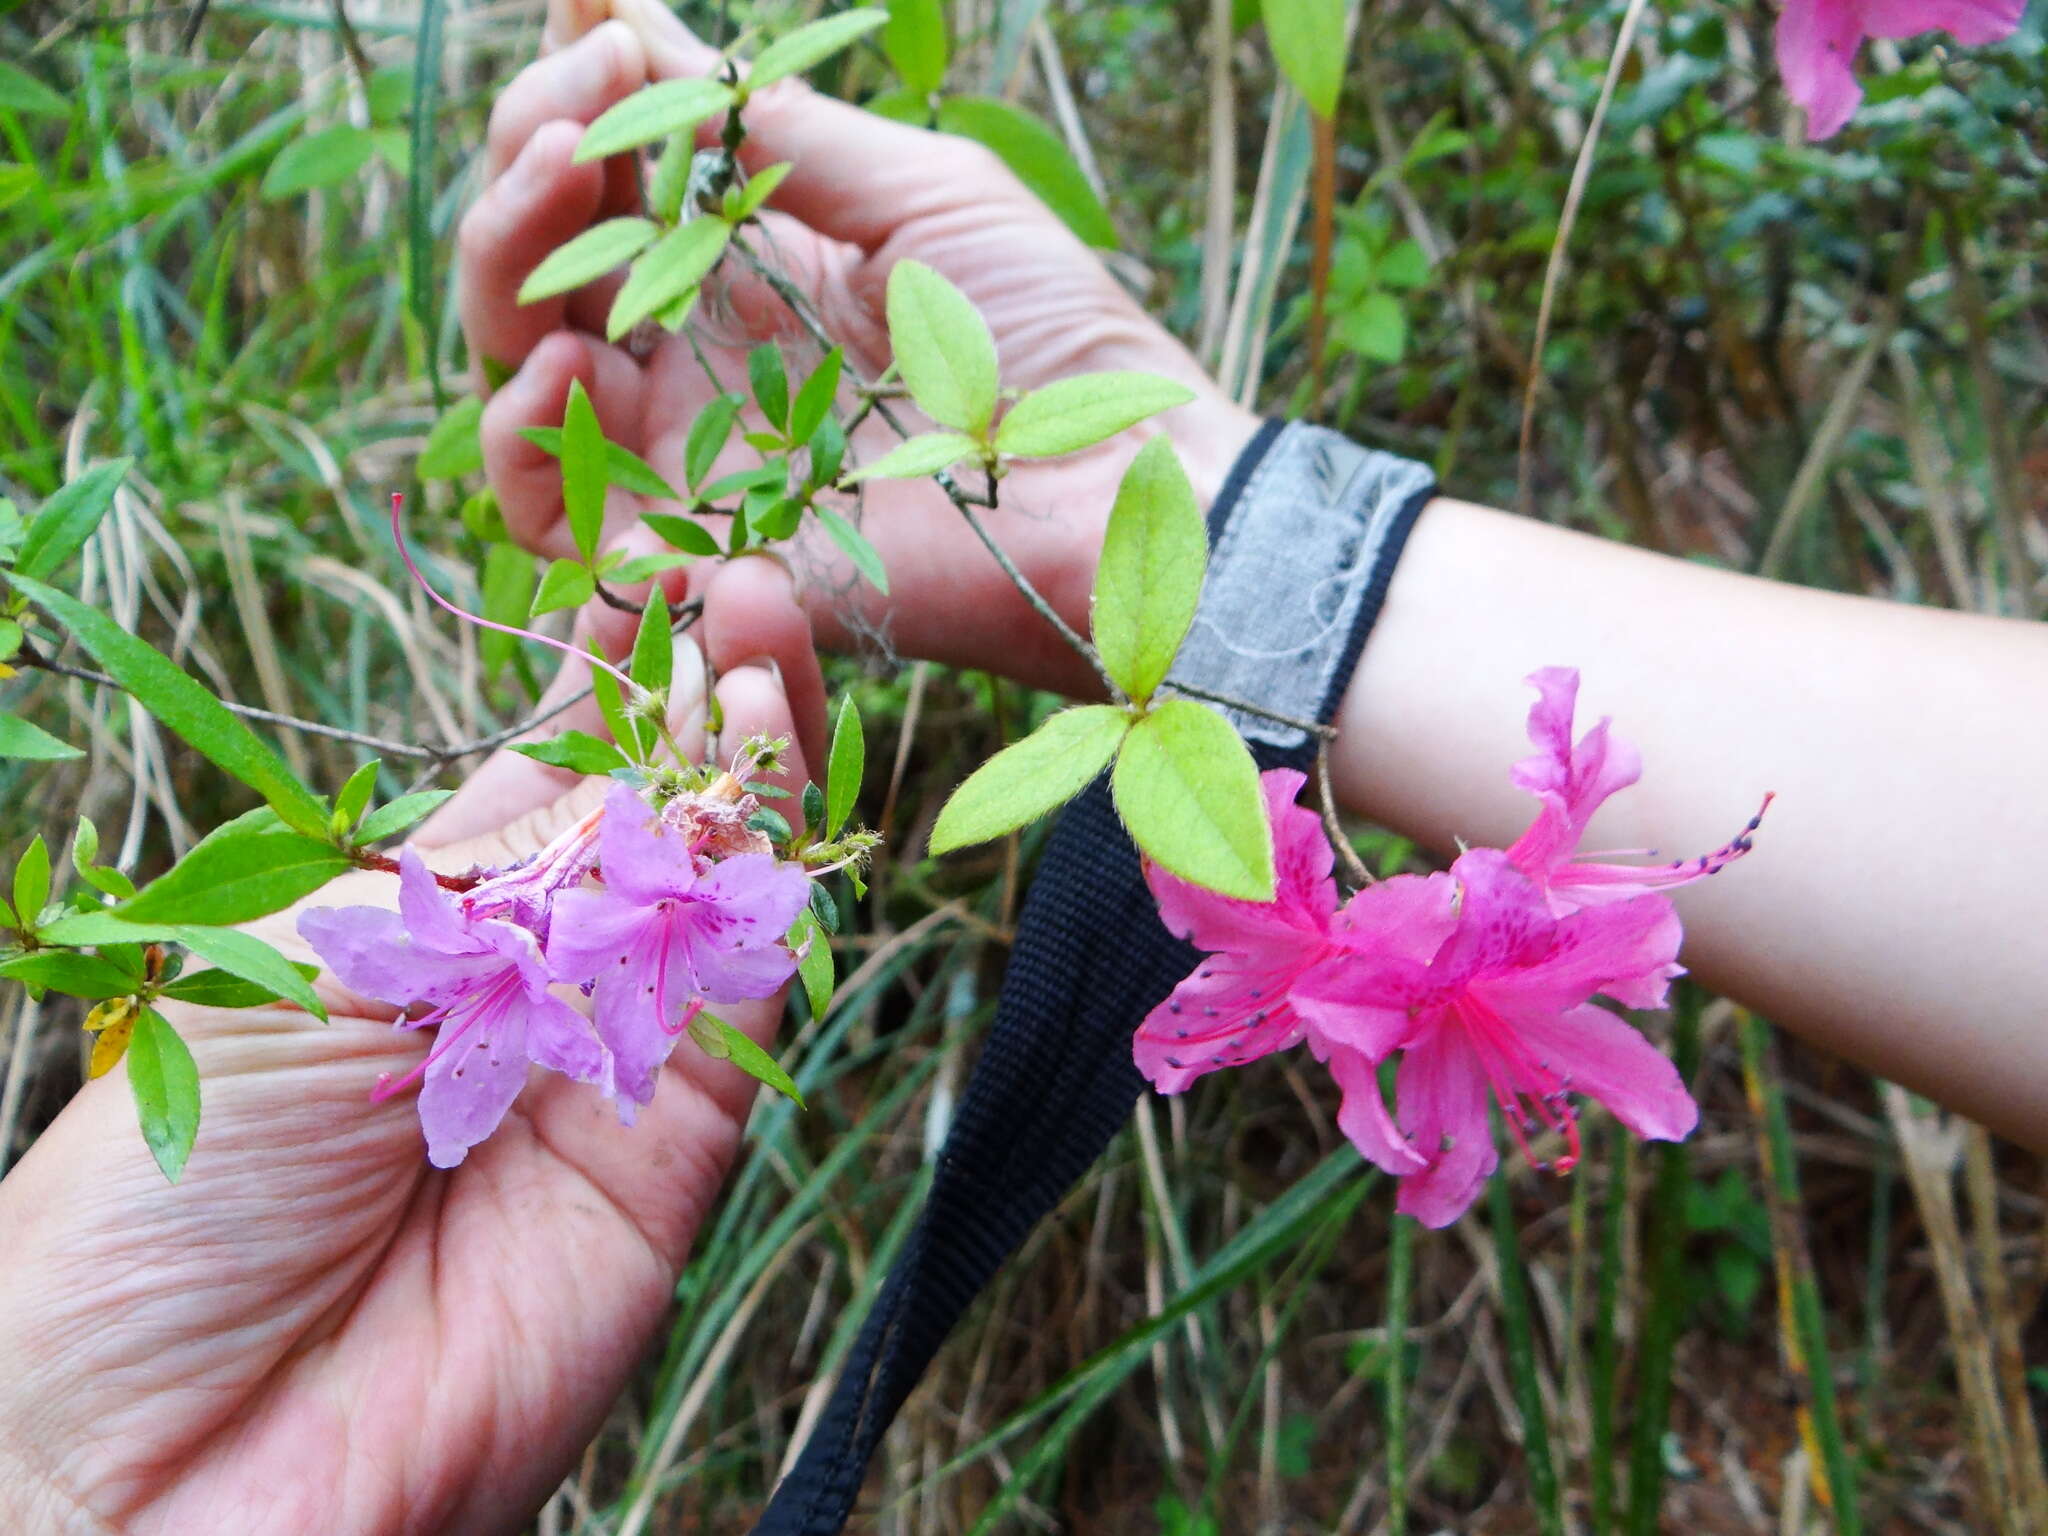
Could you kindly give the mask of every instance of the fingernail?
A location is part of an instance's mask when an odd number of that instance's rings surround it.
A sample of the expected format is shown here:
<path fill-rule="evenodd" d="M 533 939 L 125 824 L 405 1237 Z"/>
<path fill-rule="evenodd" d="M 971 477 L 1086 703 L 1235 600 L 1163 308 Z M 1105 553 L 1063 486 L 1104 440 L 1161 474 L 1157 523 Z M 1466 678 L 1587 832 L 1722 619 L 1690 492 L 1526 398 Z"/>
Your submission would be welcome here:
<path fill-rule="evenodd" d="M 779 688 L 783 682 L 778 662 L 771 656 L 763 654 L 749 657 L 738 662 L 726 669 L 726 674 L 746 668 L 754 668 L 764 671 L 775 681 Z"/>

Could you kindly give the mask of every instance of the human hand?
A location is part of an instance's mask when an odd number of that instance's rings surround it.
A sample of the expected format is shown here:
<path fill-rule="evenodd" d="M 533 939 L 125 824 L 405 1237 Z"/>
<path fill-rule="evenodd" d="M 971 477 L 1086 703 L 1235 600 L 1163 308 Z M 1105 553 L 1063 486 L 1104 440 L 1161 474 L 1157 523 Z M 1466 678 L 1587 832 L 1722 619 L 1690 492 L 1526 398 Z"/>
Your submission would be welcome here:
<path fill-rule="evenodd" d="M 1197 400 L 1094 449 L 1057 460 L 1019 463 L 1002 483 L 1002 508 L 986 517 L 995 537 L 1068 622 L 1083 630 L 1102 531 L 1123 470 L 1150 430 L 1170 431 L 1199 493 L 1210 500 L 1257 421 L 1218 390 L 1180 344 L 1142 312 L 1087 249 L 981 145 L 883 120 L 786 79 L 748 101 L 742 161 L 749 169 L 793 161 L 761 229 L 746 236 L 812 299 L 826 329 L 865 376 L 877 375 L 890 359 L 882 302 L 894 262 L 912 257 L 943 272 L 975 302 L 994 332 L 1006 386 L 1028 388 L 1088 370 L 1135 369 L 1172 377 L 1196 391 Z M 559 423 L 572 377 L 584 381 L 607 433 L 679 484 L 685 436 L 696 414 L 718 389 L 744 384 L 746 347 L 764 337 L 800 334 L 783 302 L 730 256 L 721 270 L 728 332 L 696 322 L 717 381 L 705 377 L 686 338 L 664 337 L 644 359 L 601 339 L 616 277 L 562 298 L 519 307 L 517 288 L 546 255 L 596 221 L 635 210 L 636 184 L 625 159 L 576 166 L 571 159 L 584 125 L 649 80 L 710 74 L 719 59 L 656 0 L 553 0 L 541 58 L 507 86 L 493 114 L 486 156 L 488 186 L 461 224 L 461 308 L 473 356 L 518 369 L 490 401 L 482 421 L 486 464 L 515 538 L 551 557 L 573 553 L 563 518 L 558 464 L 520 437 L 521 428 Z M 879 626 L 902 651 L 1081 693 L 1097 687 L 1089 670 L 1024 601 L 932 481 L 878 481 L 867 488 L 864 529 L 888 565 L 890 596 L 859 583 L 825 540 L 800 539 L 803 600 L 826 644 Z M 871 461 L 895 440 L 872 419 L 855 437 L 856 455 Z M 616 491 L 610 512 L 622 528 L 644 508 Z"/>
<path fill-rule="evenodd" d="M 448 1173 L 430 1169 L 411 1096 L 370 1103 L 379 1074 L 410 1069 L 429 1042 L 391 1027 L 392 1013 L 321 980 L 331 1023 L 283 1007 L 219 1012 L 165 1005 L 199 1065 L 206 1118 L 181 1184 L 166 1185 L 144 1147 L 118 1073 L 86 1085 L 0 1186 L 0 1528 L 19 1531 L 440 1533 L 509 1530 L 528 1518 L 601 1423 L 656 1328 L 701 1218 L 721 1185 L 758 1085 L 736 1068 L 681 1045 L 632 1130 L 595 1091 L 549 1073 L 529 1085 L 498 1130 Z M 414 840 L 440 870 L 526 855 L 593 807 L 605 789 L 509 752 L 491 760 Z M 780 644 L 788 626 L 732 608 L 720 647 L 764 659 L 718 681 L 728 740 L 791 733 L 790 707 L 776 678 L 815 674 L 815 657 Z M 678 644 L 671 721 L 686 751 L 703 739 L 705 673 L 694 642 Z M 362 872 L 323 889 L 307 905 L 395 904 L 395 878 Z M 720 1011 L 765 1044 L 782 1012 L 780 998 Z M 260 925 L 293 958 L 311 958 L 287 912 Z M 799 789 L 804 765 L 791 753 L 779 778 Z M 601 729 L 592 708 L 557 722 Z"/>

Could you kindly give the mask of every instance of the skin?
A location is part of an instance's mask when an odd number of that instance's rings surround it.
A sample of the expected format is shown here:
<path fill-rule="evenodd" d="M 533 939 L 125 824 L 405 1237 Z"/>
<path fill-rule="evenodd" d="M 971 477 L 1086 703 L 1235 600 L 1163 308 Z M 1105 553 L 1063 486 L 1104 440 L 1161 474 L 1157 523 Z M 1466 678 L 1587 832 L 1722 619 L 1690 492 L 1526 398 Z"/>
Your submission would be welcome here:
<path fill-rule="evenodd" d="M 528 1091 L 501 1132 L 448 1176 L 427 1169 L 409 1103 L 365 1104 L 377 1072 L 407 1067 L 424 1045 L 345 1001 L 331 1027 L 278 1011 L 180 1016 L 204 1072 L 208 1122 L 183 1186 L 163 1186 L 141 1147 L 121 1083 L 89 1084 L 0 1187 L 0 1523 L 10 1529 L 492 1531 L 525 1519 L 586 1441 L 649 1341 L 697 1223 L 730 1161 L 752 1087 L 733 1070 L 679 1051 L 641 1128 L 622 1134 L 596 1099 L 555 1081 Z M 1769 788 L 1780 794 L 1755 854 L 1717 881 L 1682 892 L 1690 962 L 1709 983 L 1816 1042 L 2048 1151 L 2048 951 L 2034 871 L 2048 848 L 2048 629 L 1824 594 L 1728 575 L 1443 498 L 1421 517 L 1340 716 L 1333 778 L 1345 804 L 1435 848 L 1512 839 L 1530 815 L 1504 771 L 1523 752 L 1524 674 L 1561 661 L 1583 667 L 1582 721 L 1611 712 L 1650 765 L 1645 784 L 1610 803 L 1588 844 L 1691 854 L 1723 842 Z M 911 256 L 949 275 L 987 315 L 1013 388 L 1093 369 L 1140 368 L 1183 380 L 1199 398 L 1161 418 L 1206 501 L 1256 426 L 984 150 L 870 117 L 785 81 L 749 106 L 749 166 L 793 160 L 765 235 L 865 374 L 887 363 L 880 299 L 890 265 Z M 559 422 L 571 377 L 584 379 L 608 431 L 675 479 L 686 425 L 715 387 L 673 342 L 640 359 L 599 339 L 609 286 L 521 310 L 516 288 L 542 256 L 630 198 L 621 170 L 569 163 L 581 126 L 647 79 L 705 74 L 712 56 L 652 0 L 557 0 L 540 59 L 507 88 L 491 121 L 486 187 L 461 229 L 463 312 L 473 351 L 517 370 L 484 414 L 485 458 L 512 530 L 532 549 L 568 553 L 554 468 L 518 431 Z M 815 761 L 824 703 L 810 638 L 843 647 L 883 625 L 897 650 L 1085 696 L 1093 675 L 1028 608 L 935 487 L 893 481 L 870 488 L 864 524 L 892 573 L 887 604 L 817 548 L 690 577 L 706 600 L 705 646 L 735 728 L 790 729 Z M 1083 627 L 1102 525 L 1141 432 L 1008 478 L 990 526 L 1069 622 Z M 485 764 L 433 826 L 449 865 L 531 848 L 587 801 L 554 771 L 510 755 Z M 713 368 L 736 383 L 750 340 L 793 331 L 774 297 L 743 275 L 731 281 Z M 611 509 L 621 543 L 648 548 L 624 496 Z M 600 611 L 591 626 L 620 646 L 620 620 Z M 734 1015 L 765 1038 L 773 1009 Z"/>

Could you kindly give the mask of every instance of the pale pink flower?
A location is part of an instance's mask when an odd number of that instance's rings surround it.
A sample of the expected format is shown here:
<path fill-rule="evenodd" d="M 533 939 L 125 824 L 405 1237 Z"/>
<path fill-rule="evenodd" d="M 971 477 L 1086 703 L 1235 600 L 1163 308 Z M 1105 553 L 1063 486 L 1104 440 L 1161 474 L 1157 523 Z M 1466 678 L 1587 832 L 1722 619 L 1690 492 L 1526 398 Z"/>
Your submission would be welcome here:
<path fill-rule="evenodd" d="M 1670 1062 L 1635 1030 L 1589 1000 L 1598 993 L 1638 1008 L 1662 1006 L 1680 940 L 1680 923 L 1666 898 L 1645 894 L 1556 916 L 1539 888 L 1497 850 L 1475 849 L 1461 856 L 1447 876 L 1403 877 L 1365 889 L 1348 904 L 1334 932 L 1347 947 L 1304 973 L 1289 993 L 1317 1055 L 1328 1062 L 1344 1094 L 1339 1125 L 1367 1158 L 1402 1179 L 1397 1208 L 1431 1226 L 1446 1226 L 1471 1204 L 1498 1161 L 1489 1128 L 1488 1102 L 1496 1103 L 1526 1154 L 1529 1133 L 1548 1127 L 1564 1133 L 1568 1168 L 1579 1154 L 1573 1093 L 1598 1099 L 1638 1136 L 1680 1140 L 1697 1124 L 1697 1109 Z M 1377 1065 L 1399 1051 L 1395 1115 L 1389 1116 L 1378 1085 Z"/>
<path fill-rule="evenodd" d="M 1134 1058 L 1141 1072 L 1161 1093 L 1178 1093 L 1205 1073 L 1291 1047 L 1302 1039 L 1303 1026 L 1286 997 L 1293 980 L 1329 952 L 1328 929 L 1337 907 L 1331 849 L 1317 815 L 1296 803 L 1305 775 L 1290 769 L 1264 772 L 1262 786 L 1275 849 L 1276 897 L 1266 904 L 1232 899 L 1185 881 L 1147 861 L 1146 876 L 1166 929 L 1210 954 L 1141 1024 L 1134 1043 Z"/>
<path fill-rule="evenodd" d="M 1864 37 L 1903 39 L 1936 29 L 1948 32 L 1960 45 L 1980 46 L 2000 41 L 2016 30 L 2026 0 L 1785 0 L 1776 28 L 1776 47 L 1780 71 L 1788 94 L 1806 111 L 1808 137 L 1817 140 L 1830 137 L 1848 121 L 1864 94 L 1852 75 L 1853 60 Z"/>

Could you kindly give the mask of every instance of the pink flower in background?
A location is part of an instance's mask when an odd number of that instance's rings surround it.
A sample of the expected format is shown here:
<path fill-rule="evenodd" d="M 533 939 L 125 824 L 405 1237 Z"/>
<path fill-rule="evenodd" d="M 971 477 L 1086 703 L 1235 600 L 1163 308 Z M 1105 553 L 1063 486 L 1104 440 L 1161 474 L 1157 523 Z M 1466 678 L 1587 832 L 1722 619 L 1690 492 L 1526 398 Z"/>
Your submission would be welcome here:
<path fill-rule="evenodd" d="M 1751 850 L 1751 836 L 1761 823 L 1762 809 L 1730 843 L 1708 854 L 1659 866 L 1637 866 L 1580 860 L 1577 849 L 1595 812 L 1612 794 L 1638 782 L 1641 760 L 1633 745 L 1611 735 L 1605 716 L 1574 743 L 1572 733 L 1579 674 L 1575 669 L 1554 667 L 1537 670 L 1525 680 L 1540 694 L 1529 715 L 1528 733 L 1538 752 L 1511 767 L 1511 782 L 1536 796 L 1540 806 L 1536 819 L 1507 851 L 1508 860 L 1541 887 L 1559 916 L 1582 906 L 1628 898 L 1689 883 L 1715 873 Z"/>
<path fill-rule="evenodd" d="M 382 1079 L 373 1097 L 382 1100 L 423 1078 L 418 1109 L 433 1165 L 447 1169 L 462 1162 L 468 1150 L 495 1130 L 526 1080 L 531 1062 L 584 1082 L 596 1081 L 603 1073 L 604 1052 L 586 1020 L 548 990 L 552 979 L 534 933 L 513 923 L 469 915 L 443 890 L 410 846 L 400 854 L 400 907 L 397 913 L 374 907 L 315 908 L 300 915 L 298 930 L 340 981 L 358 993 L 402 1007 L 426 1003 L 424 1015 L 399 1021 L 402 1028 L 438 1027 L 437 1038 L 421 1064 L 398 1080 Z"/>
<path fill-rule="evenodd" d="M 1864 37 L 1904 39 L 1932 30 L 1946 31 L 1964 46 L 1981 46 L 2002 40 L 2016 30 L 2026 0 L 1786 0 L 1776 27 L 1778 65 L 1788 94 L 1806 111 L 1808 136 L 1816 140 L 1830 137 L 1848 121 L 1863 95 L 1851 72 L 1855 55 Z"/>
<path fill-rule="evenodd" d="M 1328 930 L 1337 906 L 1331 850 L 1318 815 L 1295 803 L 1306 777 L 1293 770 L 1272 770 L 1261 775 L 1267 814 L 1273 830 L 1277 891 L 1272 903 L 1255 903 L 1229 898 L 1182 880 L 1147 861 L 1146 876 L 1166 928 L 1210 954 L 1140 1025 L 1133 1048 L 1136 1065 L 1160 1092 L 1178 1093 L 1203 1074 L 1291 1047 L 1302 1039 L 1303 1027 L 1287 998 L 1289 985 L 1328 950 Z"/>
<path fill-rule="evenodd" d="M 686 1008 L 694 1001 L 730 1002 L 771 996 L 792 977 L 797 961 L 783 940 L 810 897 L 806 871 L 761 852 L 741 853 L 714 863 L 702 858 L 698 839 L 708 834 L 681 829 L 623 784 L 614 784 L 607 796 L 599 842 L 602 887 L 571 890 L 556 897 L 546 957 L 559 980 L 593 986 L 595 1028 L 611 1055 L 612 1087 L 623 1120 L 652 1099 L 657 1072 L 683 1029 Z"/>
<path fill-rule="evenodd" d="M 1488 1101 L 1496 1102 L 1526 1154 L 1528 1133 L 1547 1127 L 1563 1132 L 1569 1149 L 1562 1168 L 1577 1160 L 1575 1092 L 1598 1099 L 1638 1136 L 1680 1140 L 1697 1124 L 1697 1109 L 1669 1061 L 1639 1033 L 1589 1000 L 1597 993 L 1640 1007 L 1662 1006 L 1681 936 L 1678 918 L 1665 897 L 1639 896 L 1555 916 L 1540 890 L 1497 849 L 1464 853 L 1447 876 L 1401 877 L 1358 893 L 1340 925 L 1351 947 L 1310 969 L 1292 989 L 1291 998 L 1345 1093 L 1341 1126 L 1368 1159 L 1402 1178 L 1398 1208 L 1435 1228 L 1450 1223 L 1470 1205 L 1498 1161 L 1489 1128 Z M 1381 1101 L 1375 1068 L 1399 1050 L 1394 1116 Z"/>

